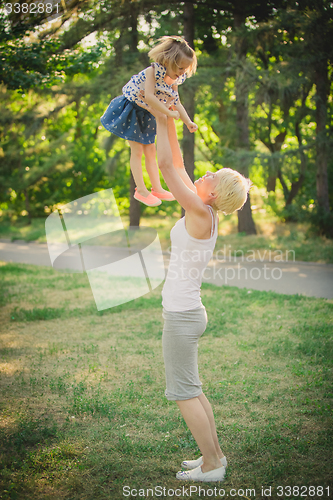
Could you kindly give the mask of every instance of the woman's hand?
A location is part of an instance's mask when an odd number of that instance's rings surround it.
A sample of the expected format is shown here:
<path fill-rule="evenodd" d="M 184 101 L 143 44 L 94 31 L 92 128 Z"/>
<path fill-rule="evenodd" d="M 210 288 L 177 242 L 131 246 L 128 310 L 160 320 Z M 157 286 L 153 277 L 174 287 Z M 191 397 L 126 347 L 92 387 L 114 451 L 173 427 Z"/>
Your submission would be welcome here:
<path fill-rule="evenodd" d="M 177 120 L 180 118 L 180 113 L 176 110 L 169 110 L 169 112 L 168 116 L 169 116 L 174 119 Z"/>

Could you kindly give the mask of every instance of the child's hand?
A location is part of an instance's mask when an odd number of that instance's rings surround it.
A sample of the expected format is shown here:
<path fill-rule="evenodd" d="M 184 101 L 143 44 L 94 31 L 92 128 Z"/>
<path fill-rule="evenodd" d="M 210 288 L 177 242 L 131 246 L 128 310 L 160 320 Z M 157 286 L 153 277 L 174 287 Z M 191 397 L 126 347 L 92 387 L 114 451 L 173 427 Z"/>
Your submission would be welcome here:
<path fill-rule="evenodd" d="M 174 119 L 177 120 L 180 118 L 180 113 L 176 110 L 169 110 L 169 116 Z"/>
<path fill-rule="evenodd" d="M 198 130 L 198 125 L 193 122 L 189 122 L 191 123 L 186 124 L 189 131 L 192 133 Z"/>

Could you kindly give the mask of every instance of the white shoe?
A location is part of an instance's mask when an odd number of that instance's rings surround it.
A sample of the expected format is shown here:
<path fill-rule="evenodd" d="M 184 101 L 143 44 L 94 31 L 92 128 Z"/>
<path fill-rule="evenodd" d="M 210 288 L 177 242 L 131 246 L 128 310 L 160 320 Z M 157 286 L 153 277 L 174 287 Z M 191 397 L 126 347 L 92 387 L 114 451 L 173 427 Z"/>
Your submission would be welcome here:
<path fill-rule="evenodd" d="M 176 478 L 180 480 L 188 481 L 209 482 L 219 482 L 224 480 L 225 475 L 226 471 L 224 466 L 207 472 L 202 472 L 201 465 L 191 470 L 185 471 L 180 471 L 176 474 Z"/>
<path fill-rule="evenodd" d="M 183 461 L 181 465 L 184 469 L 189 470 L 191 470 L 202 465 L 203 463 L 203 458 L 202 456 L 195 460 L 191 460 Z M 224 456 L 219 460 L 221 460 L 221 464 L 226 468 L 227 468 L 227 460 L 225 456 Z"/>

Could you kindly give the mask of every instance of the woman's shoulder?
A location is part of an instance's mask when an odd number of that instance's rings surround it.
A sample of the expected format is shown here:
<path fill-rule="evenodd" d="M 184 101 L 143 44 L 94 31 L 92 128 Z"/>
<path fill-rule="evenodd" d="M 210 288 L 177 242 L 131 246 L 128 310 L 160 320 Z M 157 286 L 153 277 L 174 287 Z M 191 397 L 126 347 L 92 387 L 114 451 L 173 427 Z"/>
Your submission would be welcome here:
<path fill-rule="evenodd" d="M 185 218 L 187 231 L 190 236 L 196 239 L 209 239 L 211 235 L 212 221 L 212 214 L 208 206 L 208 205 L 203 204 L 202 210 L 198 211 L 193 211 L 189 210 L 185 212 Z"/>

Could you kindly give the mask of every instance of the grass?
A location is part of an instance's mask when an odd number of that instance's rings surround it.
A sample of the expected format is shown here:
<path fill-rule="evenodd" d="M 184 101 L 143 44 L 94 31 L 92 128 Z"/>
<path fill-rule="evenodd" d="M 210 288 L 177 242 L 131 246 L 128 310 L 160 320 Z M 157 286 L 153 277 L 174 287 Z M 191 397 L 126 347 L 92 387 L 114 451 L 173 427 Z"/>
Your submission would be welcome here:
<path fill-rule="evenodd" d="M 0 267 L 1 293 L 0 323 L 2 332 L 0 360 L 2 401 L 0 426 L 1 462 L 0 499 L 115 500 L 126 498 L 128 487 L 133 491 L 127 498 L 152 497 L 152 488 L 166 488 L 166 499 L 181 486 L 174 477 L 183 459 L 199 457 L 199 451 L 175 404 L 164 398 L 165 382 L 161 345 L 162 325 L 160 288 L 139 299 L 105 311 L 97 312 L 86 275 L 59 273 L 49 268 L 1 263 Z M 332 301 L 233 288 L 204 285 L 202 295 L 209 319 L 208 327 L 199 344 L 199 369 L 204 390 L 213 405 L 220 439 L 229 464 L 225 481 L 217 487 L 231 498 L 289 498 L 329 498 L 333 488 L 331 458 L 333 438 L 332 425 L 332 379 L 333 357 L 332 326 Z M 191 482 L 191 499 L 204 498 L 193 489 L 199 485 Z M 216 484 L 201 485 L 209 497 Z"/>
<path fill-rule="evenodd" d="M 308 223 L 281 223 L 276 216 L 268 213 L 262 208 L 253 211 L 253 217 L 256 225 L 257 235 L 247 235 L 237 232 L 237 215 L 220 216 L 219 233 L 215 252 L 228 257 L 235 255 L 251 259 L 255 258 L 265 260 L 288 261 L 292 260 L 323 263 L 333 263 L 333 240 L 313 234 Z M 45 219 L 33 219 L 31 225 L 27 225 L 27 217 L 20 217 L 14 223 L 0 218 L 0 238 L 5 238 L 13 241 L 17 239 L 28 241 L 46 242 Z M 171 229 L 180 216 L 176 211 L 172 216 L 162 217 L 158 215 L 141 218 L 140 225 L 157 229 L 163 250 L 167 250 L 170 246 L 169 234 Z M 127 226 L 129 222 L 127 218 L 123 217 L 123 223 Z"/>

